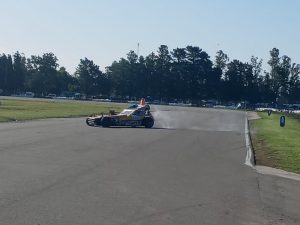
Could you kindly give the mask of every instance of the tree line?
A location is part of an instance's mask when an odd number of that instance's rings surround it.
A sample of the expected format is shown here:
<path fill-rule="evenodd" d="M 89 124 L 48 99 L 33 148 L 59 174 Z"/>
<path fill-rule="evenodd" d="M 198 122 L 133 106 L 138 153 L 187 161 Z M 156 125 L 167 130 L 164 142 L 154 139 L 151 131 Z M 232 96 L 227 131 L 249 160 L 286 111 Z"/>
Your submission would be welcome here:
<path fill-rule="evenodd" d="M 45 96 L 50 93 L 59 95 L 68 92 L 78 92 L 88 96 L 115 96 L 119 98 L 145 97 L 150 95 L 152 99 L 167 101 L 175 100 L 182 101 L 188 100 L 194 102 L 204 99 L 214 99 L 222 101 L 276 102 L 291 103 L 300 102 L 300 65 L 292 62 L 291 58 L 285 55 L 281 56 L 277 48 L 272 48 L 268 62 L 270 71 L 262 71 L 262 59 L 252 56 L 248 63 L 236 59 L 232 60 L 221 50 L 217 52 L 213 60 L 207 53 L 197 46 L 188 46 L 184 48 L 177 48 L 170 51 L 166 45 L 161 45 L 157 52 L 153 52 L 145 57 L 139 56 L 133 51 L 129 52 L 126 57 L 115 61 L 103 71 L 92 60 L 85 58 L 80 60 L 75 73 L 71 74 L 63 67 L 59 66 L 57 57 L 52 53 L 46 53 L 41 56 L 33 56 L 26 58 L 24 54 L 17 52 L 12 55 L 6 54 L 0 54 L 0 92 L 5 95 L 21 93 L 25 91 L 35 92 L 37 96 Z"/>

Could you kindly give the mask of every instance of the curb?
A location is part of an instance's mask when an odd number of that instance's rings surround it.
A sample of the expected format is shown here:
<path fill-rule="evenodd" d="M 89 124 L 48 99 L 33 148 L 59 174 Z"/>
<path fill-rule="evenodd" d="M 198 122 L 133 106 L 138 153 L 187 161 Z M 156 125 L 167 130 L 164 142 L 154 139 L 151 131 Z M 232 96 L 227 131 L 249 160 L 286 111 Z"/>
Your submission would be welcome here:
<path fill-rule="evenodd" d="M 245 164 L 249 166 L 254 168 L 256 164 L 256 159 L 255 154 L 253 150 L 252 141 L 249 128 L 249 124 L 248 115 L 246 111 L 245 120 L 245 132 L 246 150 L 246 157 Z"/>
<path fill-rule="evenodd" d="M 257 173 L 267 175 L 275 176 L 293 180 L 300 181 L 300 174 L 289 172 L 279 169 L 264 166 L 256 165 L 256 158 L 255 153 L 253 150 L 252 140 L 251 138 L 249 126 L 249 121 L 247 112 L 246 111 L 245 126 L 245 131 L 246 149 L 247 153 L 245 163 L 248 167 L 249 166 L 254 169 Z"/>

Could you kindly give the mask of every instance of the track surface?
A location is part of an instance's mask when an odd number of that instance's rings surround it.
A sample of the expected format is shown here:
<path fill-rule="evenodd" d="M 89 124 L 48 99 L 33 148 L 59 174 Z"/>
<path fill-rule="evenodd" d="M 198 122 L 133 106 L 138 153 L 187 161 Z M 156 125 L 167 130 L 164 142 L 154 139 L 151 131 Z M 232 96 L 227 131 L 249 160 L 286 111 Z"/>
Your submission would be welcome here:
<path fill-rule="evenodd" d="M 277 177 L 258 174 L 251 168 L 245 165 L 245 136 L 244 132 L 245 116 L 243 112 L 173 107 L 157 107 L 158 112 L 154 113 L 157 118 L 156 129 L 132 128 L 103 128 L 86 126 L 83 119 L 55 119 L 17 123 L 0 123 L 0 225 L 6 225 L 130 225 L 159 225 L 240 224 L 300 224 L 300 182 Z"/>

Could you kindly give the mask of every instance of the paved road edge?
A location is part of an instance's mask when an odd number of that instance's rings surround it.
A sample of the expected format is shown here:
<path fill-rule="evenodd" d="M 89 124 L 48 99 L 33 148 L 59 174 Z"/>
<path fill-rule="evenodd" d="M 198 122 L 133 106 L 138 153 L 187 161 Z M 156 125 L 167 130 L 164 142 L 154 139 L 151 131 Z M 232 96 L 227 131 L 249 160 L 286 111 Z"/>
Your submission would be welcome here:
<path fill-rule="evenodd" d="M 254 151 L 253 150 L 251 137 L 250 132 L 249 125 L 248 114 L 246 111 L 245 116 L 245 133 L 246 151 L 246 156 L 245 163 L 246 165 L 251 167 L 254 168 L 256 163 Z"/>

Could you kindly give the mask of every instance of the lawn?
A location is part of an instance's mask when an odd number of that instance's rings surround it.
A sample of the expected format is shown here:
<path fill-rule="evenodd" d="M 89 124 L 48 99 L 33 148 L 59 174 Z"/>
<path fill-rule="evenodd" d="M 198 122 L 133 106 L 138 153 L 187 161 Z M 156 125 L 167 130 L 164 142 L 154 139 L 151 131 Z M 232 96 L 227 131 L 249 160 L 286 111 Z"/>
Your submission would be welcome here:
<path fill-rule="evenodd" d="M 93 114 L 107 113 L 111 110 L 119 111 L 125 107 L 121 104 L 109 103 L 81 102 L 71 101 L 63 101 L 23 100 L 17 100 L 1 99 L 0 110 L 0 122 L 16 121 L 20 121 L 36 119 L 52 118 L 75 117 L 87 116 Z"/>
<path fill-rule="evenodd" d="M 270 166 L 292 172 L 300 173 L 300 115 L 294 115 L 290 114 L 274 113 L 269 117 L 266 112 L 258 112 L 261 119 L 250 121 L 251 134 L 255 153 L 256 154 L 257 164 Z M 286 123 L 285 127 L 280 127 L 279 122 L 280 116 L 286 115 Z"/>

